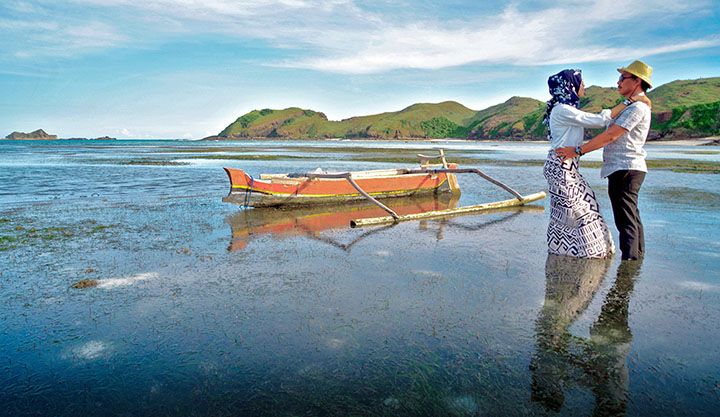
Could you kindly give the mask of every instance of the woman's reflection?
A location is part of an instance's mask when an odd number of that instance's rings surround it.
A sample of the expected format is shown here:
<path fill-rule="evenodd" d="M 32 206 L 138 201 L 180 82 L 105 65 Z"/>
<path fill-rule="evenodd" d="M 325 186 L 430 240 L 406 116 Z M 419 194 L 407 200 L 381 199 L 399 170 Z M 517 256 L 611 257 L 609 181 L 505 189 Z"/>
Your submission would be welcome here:
<path fill-rule="evenodd" d="M 596 397 L 594 415 L 621 415 L 625 413 L 627 401 L 628 374 L 627 361 L 632 336 L 628 326 L 628 310 L 629 298 L 641 265 L 639 261 L 624 261 L 619 265 L 615 282 L 606 297 L 599 316 L 590 329 L 590 339 L 573 336 L 569 331 L 571 324 L 585 311 L 608 271 L 611 260 L 585 259 L 549 255 L 546 264 L 546 293 L 544 305 L 536 322 L 537 350 L 531 361 L 532 381 L 532 400 L 541 404 L 548 410 L 560 411 L 564 403 L 565 389 L 574 384 L 588 386 Z"/>

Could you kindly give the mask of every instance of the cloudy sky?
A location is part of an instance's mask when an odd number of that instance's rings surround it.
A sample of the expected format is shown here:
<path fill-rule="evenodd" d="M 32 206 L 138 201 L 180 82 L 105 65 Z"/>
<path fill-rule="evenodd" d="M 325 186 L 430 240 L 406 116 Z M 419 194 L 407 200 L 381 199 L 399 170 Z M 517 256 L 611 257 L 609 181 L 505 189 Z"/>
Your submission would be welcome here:
<path fill-rule="evenodd" d="M 61 137 L 110 135 L 120 138 L 198 138 L 217 133 L 239 116 L 254 109 L 296 106 L 323 112 L 331 119 L 399 110 L 413 103 L 455 100 L 477 111 L 517 95 L 547 100 L 546 78 L 564 68 L 582 68 L 586 83 L 611 87 L 617 78 L 615 68 L 640 57 L 655 68 L 655 85 L 679 79 L 720 76 L 720 0 L 670 2 L 666 0 L 610 1 L 507 1 L 259 0 L 1 0 L 0 15 L 0 135 L 42 128 Z"/>

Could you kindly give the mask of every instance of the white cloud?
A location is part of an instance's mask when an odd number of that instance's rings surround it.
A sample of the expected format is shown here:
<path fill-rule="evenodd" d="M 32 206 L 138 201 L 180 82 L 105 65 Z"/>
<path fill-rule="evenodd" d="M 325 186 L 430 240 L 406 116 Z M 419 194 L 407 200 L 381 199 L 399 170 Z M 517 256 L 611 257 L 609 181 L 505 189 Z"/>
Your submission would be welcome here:
<path fill-rule="evenodd" d="M 666 53 L 677 52 L 688 50 L 714 47 L 720 45 L 720 36 L 710 36 L 704 39 L 684 42 L 653 47 L 621 48 L 614 48 L 600 47 L 580 49 L 569 49 L 560 54 L 555 59 L 550 59 L 543 63 L 550 64 L 559 64 L 569 62 L 590 62 L 618 60 L 626 60 L 638 57 L 644 57 Z"/>
<path fill-rule="evenodd" d="M 4 30 L 13 31 L 53 31 L 58 30 L 59 26 L 58 24 L 53 22 L 39 21 L 40 20 L 34 21 L 15 20 L 7 19 L 0 19 L 0 29 Z"/>
<path fill-rule="evenodd" d="M 0 28 L 6 34 L 14 34 L 15 42 L 0 41 L 0 49 L 14 49 L 13 56 L 23 59 L 32 58 L 38 56 L 74 56 L 80 53 L 85 53 L 115 47 L 123 44 L 130 39 L 116 31 L 114 27 L 106 23 L 97 21 L 87 21 L 80 25 L 74 22 L 61 23 L 52 21 L 32 20 L 17 20 L 1 19 Z"/>
<path fill-rule="evenodd" d="M 624 60 L 634 57 L 709 47 L 720 45 L 720 38 L 716 36 L 688 41 L 665 42 L 658 46 L 643 46 L 616 48 L 598 44 L 593 35 L 618 16 L 624 16 L 627 22 L 634 18 L 640 18 L 644 9 L 635 5 L 631 7 L 603 1 L 591 6 L 589 10 L 580 17 L 573 8 L 556 8 L 523 13 L 512 7 L 507 8 L 499 16 L 487 18 L 482 22 L 465 22 L 409 24 L 403 27 L 391 27 L 375 34 L 357 50 L 341 50 L 340 44 L 335 46 L 340 52 L 334 55 L 311 58 L 294 62 L 288 61 L 276 65 L 287 67 L 306 68 L 324 71 L 347 73 L 373 73 L 402 68 L 437 69 L 473 63 L 493 64 L 538 65 L 577 62 Z M 679 5 L 663 6 L 662 10 L 678 12 Z M 623 44 L 632 45 L 632 36 Z M 577 21 L 576 28 L 567 23 Z"/>
<path fill-rule="evenodd" d="M 416 16 L 411 8 L 403 12 L 394 7 L 392 12 L 382 10 L 383 2 L 358 5 L 352 0 L 248 0 L 241 2 L 227 0 L 74 0 L 68 8 L 68 19 L 52 18 L 47 9 L 65 9 L 64 2 L 44 0 L 44 13 L 30 11 L 41 8 L 15 1 L 18 17 L 14 20 L 0 20 L 0 28 L 23 33 L 31 39 L 24 50 L 13 52 L 17 58 L 39 55 L 81 54 L 105 48 L 161 42 L 176 36 L 219 33 L 232 39 L 259 40 L 278 49 L 290 50 L 297 57 L 281 61 L 267 61 L 265 65 L 354 74 L 380 73 L 396 69 L 438 69 L 475 63 L 490 64 L 533 65 L 625 60 L 634 57 L 717 46 L 720 42 L 717 36 L 660 40 L 652 35 L 656 20 L 671 16 L 679 22 L 707 15 L 714 5 L 709 1 L 675 3 L 657 0 L 618 3 L 614 0 L 584 1 L 557 1 L 553 7 L 537 10 L 521 10 L 512 4 L 492 15 L 461 16 L 452 20 L 443 20 L 435 16 Z M 39 33 L 31 31 L 34 25 L 44 28 Z M 42 14 L 43 20 L 32 18 Z"/>

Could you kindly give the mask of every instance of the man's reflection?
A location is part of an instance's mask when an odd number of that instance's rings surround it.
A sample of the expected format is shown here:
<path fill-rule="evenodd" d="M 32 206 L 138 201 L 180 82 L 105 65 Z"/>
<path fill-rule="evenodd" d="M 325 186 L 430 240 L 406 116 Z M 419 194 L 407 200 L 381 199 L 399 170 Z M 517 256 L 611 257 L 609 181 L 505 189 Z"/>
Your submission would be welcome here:
<path fill-rule="evenodd" d="M 618 268 L 615 283 L 606 296 L 599 316 L 590 329 L 590 342 L 589 360 L 585 370 L 592 380 L 591 386 L 596 398 L 596 403 L 594 415 L 624 415 L 626 410 L 628 393 L 629 373 L 627 359 L 631 348 L 632 334 L 628 324 L 628 311 L 630 296 L 634 288 L 635 280 L 639 273 L 642 261 L 622 261 Z"/>
<path fill-rule="evenodd" d="M 640 261 L 624 261 L 619 265 L 615 282 L 606 297 L 599 316 L 590 329 L 590 339 L 573 336 L 569 331 L 569 326 L 585 311 L 604 278 L 610 265 L 611 260 L 581 259 L 553 255 L 549 255 L 546 264 L 546 293 L 545 302 L 536 323 L 537 341 L 537 350 L 531 361 L 532 379 L 532 400 L 541 404 L 548 410 L 559 412 L 564 404 L 565 389 L 574 384 L 581 384 L 591 389 L 596 398 L 594 415 L 624 415 L 627 403 L 628 381 L 627 357 L 629 353 L 632 335 L 628 326 L 628 308 L 630 295 L 641 266 Z"/>

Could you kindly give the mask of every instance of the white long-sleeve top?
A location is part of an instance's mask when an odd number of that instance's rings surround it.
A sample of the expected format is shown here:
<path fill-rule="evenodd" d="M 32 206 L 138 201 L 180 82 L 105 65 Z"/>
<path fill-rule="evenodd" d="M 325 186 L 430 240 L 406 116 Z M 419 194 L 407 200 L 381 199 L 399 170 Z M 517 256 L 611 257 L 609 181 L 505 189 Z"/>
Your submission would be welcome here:
<path fill-rule="evenodd" d="M 560 103 L 555 105 L 551 112 L 549 125 L 551 134 L 550 145 L 552 149 L 564 147 L 575 147 L 582 145 L 584 134 L 584 128 L 600 128 L 607 127 L 612 121 L 610 109 L 604 109 L 598 114 L 584 112 L 572 106 Z"/>

